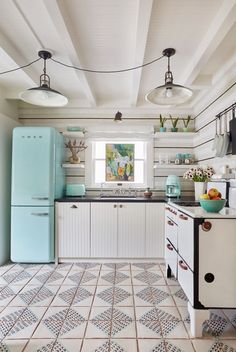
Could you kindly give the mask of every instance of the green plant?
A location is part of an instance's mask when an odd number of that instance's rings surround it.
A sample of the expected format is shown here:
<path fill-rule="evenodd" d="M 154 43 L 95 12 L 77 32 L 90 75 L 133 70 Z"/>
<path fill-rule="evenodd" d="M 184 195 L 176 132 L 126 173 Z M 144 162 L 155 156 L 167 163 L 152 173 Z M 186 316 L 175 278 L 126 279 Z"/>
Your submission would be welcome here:
<path fill-rule="evenodd" d="M 167 118 L 163 117 L 162 116 L 160 113 L 160 127 L 164 127 L 165 121 L 166 123 Z"/>
<path fill-rule="evenodd" d="M 174 118 L 170 115 L 169 114 L 173 128 L 176 128 L 177 126 L 177 124 L 179 120 L 179 118 Z"/>
<path fill-rule="evenodd" d="M 188 115 L 187 119 L 182 118 L 184 119 L 182 119 L 183 121 L 184 127 L 187 128 L 191 119 L 191 115 Z"/>

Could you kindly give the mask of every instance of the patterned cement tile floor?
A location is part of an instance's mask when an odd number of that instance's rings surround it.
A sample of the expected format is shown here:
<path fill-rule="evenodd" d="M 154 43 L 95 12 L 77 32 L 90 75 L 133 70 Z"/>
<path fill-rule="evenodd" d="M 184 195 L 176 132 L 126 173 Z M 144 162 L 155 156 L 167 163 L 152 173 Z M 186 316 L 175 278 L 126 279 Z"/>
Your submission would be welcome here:
<path fill-rule="evenodd" d="M 203 324 L 203 339 L 191 339 L 189 331 L 189 319 L 186 305 L 187 301 L 182 289 L 174 279 L 165 279 L 165 263 L 88 263 L 82 263 L 51 265 L 27 265 L 11 264 L 0 267 L 0 351 L 9 352 L 33 351 L 44 352 L 178 352 L 236 352 L 236 310 L 217 310 L 211 312 L 211 318 Z"/>

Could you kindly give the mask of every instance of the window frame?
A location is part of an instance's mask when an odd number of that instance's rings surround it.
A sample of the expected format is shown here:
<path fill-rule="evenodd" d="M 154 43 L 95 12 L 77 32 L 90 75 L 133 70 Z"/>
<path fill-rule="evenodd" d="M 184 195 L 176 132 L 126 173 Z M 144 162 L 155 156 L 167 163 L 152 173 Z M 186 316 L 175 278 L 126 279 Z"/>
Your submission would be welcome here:
<path fill-rule="evenodd" d="M 153 183 L 153 141 L 148 138 L 143 139 L 137 138 L 105 138 L 91 138 L 88 142 L 89 147 L 87 148 L 85 157 L 86 161 L 86 165 L 85 180 L 86 186 L 92 188 L 100 188 L 102 183 L 103 188 L 108 188 L 110 189 L 117 188 L 118 185 L 122 185 L 123 188 L 141 188 L 152 187 Z M 132 181 L 107 181 L 96 183 L 95 180 L 95 164 L 97 160 L 105 161 L 105 158 L 95 158 L 95 154 L 96 142 L 111 143 L 117 144 L 118 143 L 130 144 L 134 144 L 138 142 L 144 142 L 144 158 L 135 158 L 134 161 L 143 161 L 143 183 L 140 183 Z"/>

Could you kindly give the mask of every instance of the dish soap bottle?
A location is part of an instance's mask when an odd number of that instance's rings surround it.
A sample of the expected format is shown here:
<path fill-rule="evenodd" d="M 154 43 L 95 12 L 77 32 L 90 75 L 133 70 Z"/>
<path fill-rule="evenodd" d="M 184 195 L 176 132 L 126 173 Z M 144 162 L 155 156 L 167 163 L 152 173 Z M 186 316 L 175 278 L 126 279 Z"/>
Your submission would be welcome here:
<path fill-rule="evenodd" d="M 149 198 L 152 196 L 152 192 L 151 192 L 149 187 L 145 190 L 144 195 L 144 197 Z"/>

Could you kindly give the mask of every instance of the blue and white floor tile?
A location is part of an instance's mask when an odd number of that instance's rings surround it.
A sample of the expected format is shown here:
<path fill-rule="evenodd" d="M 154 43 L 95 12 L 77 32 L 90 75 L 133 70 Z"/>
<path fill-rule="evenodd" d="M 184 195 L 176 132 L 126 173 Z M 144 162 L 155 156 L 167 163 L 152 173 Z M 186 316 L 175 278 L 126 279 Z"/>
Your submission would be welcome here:
<path fill-rule="evenodd" d="M 236 352 L 236 310 L 212 310 L 209 320 L 205 321 L 203 325 L 203 338 L 193 339 L 189 331 L 189 316 L 187 308 L 187 299 L 177 280 L 165 278 L 165 267 L 163 263 L 157 262 L 140 263 L 114 262 L 101 263 L 84 261 L 76 263 L 50 264 L 11 264 L 0 267 L 0 352 L 122 352 Z"/>

